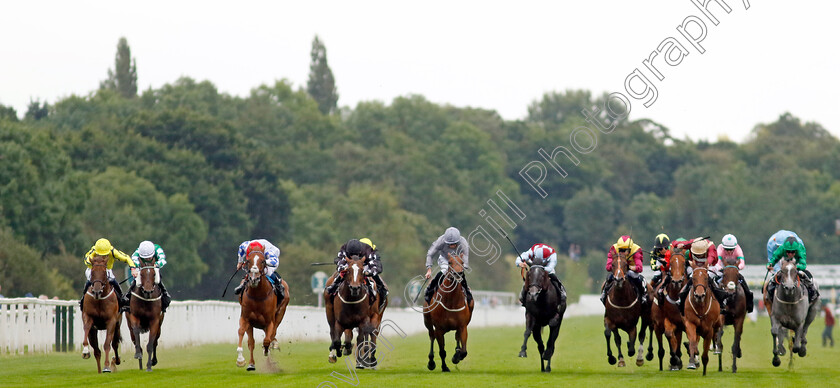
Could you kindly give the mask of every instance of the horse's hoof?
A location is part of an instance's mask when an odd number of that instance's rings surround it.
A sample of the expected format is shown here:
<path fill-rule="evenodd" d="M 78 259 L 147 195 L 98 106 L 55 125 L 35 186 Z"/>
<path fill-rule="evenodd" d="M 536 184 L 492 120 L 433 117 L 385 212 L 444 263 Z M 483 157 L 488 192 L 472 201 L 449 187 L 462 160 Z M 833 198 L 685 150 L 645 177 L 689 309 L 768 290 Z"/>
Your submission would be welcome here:
<path fill-rule="evenodd" d="M 155 358 L 153 358 L 151 362 L 151 366 L 156 366 L 157 364 L 157 359 Z"/>
<path fill-rule="evenodd" d="M 331 363 L 336 363 L 337 359 L 335 356 L 329 356 L 328 360 L 330 364 Z"/>
<path fill-rule="evenodd" d="M 519 357 L 522 358 L 527 358 L 527 354 L 526 351 L 522 351 L 519 353 Z"/>
<path fill-rule="evenodd" d="M 147 372 L 151 372 L 153 371 L 150 365 L 149 368 L 148 366 L 146 370 Z"/>
<path fill-rule="evenodd" d="M 671 365 L 669 369 L 671 371 L 679 371 L 681 369 L 680 366 L 676 365 Z"/>
<path fill-rule="evenodd" d="M 450 370 L 444 363 L 441 368 L 442 372 L 450 372 Z"/>
<path fill-rule="evenodd" d="M 548 367 L 543 370 L 541 371 L 544 373 L 550 373 L 551 371 L 550 367 Z"/>
<path fill-rule="evenodd" d="M 270 349 L 278 349 L 279 351 L 279 345 L 277 340 L 273 340 L 272 342 L 271 340 L 270 346 L 269 344 Z"/>
<path fill-rule="evenodd" d="M 713 355 L 717 355 L 721 354 L 721 350 L 716 348 L 715 348 L 712 353 Z"/>
<path fill-rule="evenodd" d="M 625 367 L 626 365 L 625 361 L 622 359 L 618 361 L 618 365 L 616 366 L 621 367 Z"/>
<path fill-rule="evenodd" d="M 89 359 L 90 357 L 90 353 L 83 353 L 82 356 L 83 359 Z"/>
<path fill-rule="evenodd" d="M 689 362 L 686 368 L 686 369 L 690 370 L 694 370 L 697 369 L 697 365 L 693 362 Z"/>
<path fill-rule="evenodd" d="M 103 368 L 102 373 L 111 373 L 111 370 L 108 368 Z"/>
<path fill-rule="evenodd" d="M 249 364 L 247 368 L 247 371 L 254 371 L 256 369 L 254 364 Z"/>
<path fill-rule="evenodd" d="M 780 359 L 777 355 L 776 357 L 774 357 L 772 361 L 772 365 L 775 367 L 779 367 L 781 363 Z"/>
<path fill-rule="evenodd" d="M 800 357 L 805 357 L 807 352 L 806 351 L 806 347 L 804 346 L 802 346 L 799 351 L 798 354 Z"/>
<path fill-rule="evenodd" d="M 645 358 L 648 361 L 652 361 L 654 359 L 654 355 L 653 352 L 648 352 Z"/>
<path fill-rule="evenodd" d="M 611 365 L 615 365 L 617 360 L 616 359 L 614 356 L 610 355 L 609 357 L 608 355 L 608 363 Z"/>
<path fill-rule="evenodd" d="M 434 361 L 429 361 L 427 365 L 427 367 L 430 371 L 435 369 L 436 365 Z"/>
<path fill-rule="evenodd" d="M 737 366 L 733 365 L 732 369 L 732 373 L 736 373 L 737 371 Z"/>
<path fill-rule="evenodd" d="M 236 363 L 238 367 L 244 367 L 246 363 L 245 362 L 244 360 L 240 361 L 238 359 Z"/>
<path fill-rule="evenodd" d="M 636 361 L 636 365 L 640 367 L 644 365 L 644 359 L 640 358 L 637 358 Z"/>
<path fill-rule="evenodd" d="M 136 354 L 135 352 L 134 359 L 140 360 L 138 359 L 142 359 L 142 354 L 141 352 L 137 352 Z"/>
<path fill-rule="evenodd" d="M 786 348 L 783 346 L 779 346 L 778 351 L 778 355 L 780 356 L 784 356 L 786 353 Z"/>
<path fill-rule="evenodd" d="M 452 363 L 457 365 L 460 361 L 459 354 L 457 351 L 452 357 L 451 361 Z"/>

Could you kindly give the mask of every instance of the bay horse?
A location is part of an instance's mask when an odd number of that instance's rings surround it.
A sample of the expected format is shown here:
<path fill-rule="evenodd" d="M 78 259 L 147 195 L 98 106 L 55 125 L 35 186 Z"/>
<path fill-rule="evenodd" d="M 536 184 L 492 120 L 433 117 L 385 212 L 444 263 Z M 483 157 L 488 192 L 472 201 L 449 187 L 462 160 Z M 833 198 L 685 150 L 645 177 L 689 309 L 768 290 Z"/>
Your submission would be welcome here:
<path fill-rule="evenodd" d="M 244 260 L 245 268 L 249 268 L 246 278 L 246 287 L 240 296 L 241 314 L 240 314 L 238 334 L 239 338 L 237 352 L 237 366 L 245 366 L 242 345 L 244 334 L 248 332 L 248 345 L 250 352 L 250 358 L 247 370 L 251 371 L 255 370 L 254 350 L 255 346 L 255 341 L 253 332 L 255 328 L 263 330 L 265 334 L 263 343 L 264 355 L 269 356 L 269 350 L 276 341 L 277 330 L 285 314 L 287 306 L 290 300 L 290 292 L 286 282 L 282 281 L 285 292 L 283 300 L 278 304 L 276 295 L 270 282 L 264 274 L 266 263 L 265 253 L 258 251 L 251 251 Z"/>
<path fill-rule="evenodd" d="M 141 333 L 149 332 L 147 348 L 148 357 L 147 362 L 147 371 L 152 371 L 152 366 L 157 365 L 156 351 L 164 317 L 162 310 L 162 290 L 156 283 L 156 270 L 154 256 L 150 259 L 140 258 L 139 280 L 131 291 L 130 310 L 126 314 L 130 331 L 131 339 L 135 346 L 135 353 L 134 358 L 138 360 L 139 367 L 142 371 L 143 364 L 142 360 Z"/>
<path fill-rule="evenodd" d="M 635 344 L 637 333 L 637 325 L 643 313 L 643 307 L 639 301 L 639 297 L 634 287 L 627 278 L 628 264 L 625 259 L 619 258 L 613 262 L 612 272 L 615 283 L 605 297 L 604 334 L 606 340 L 608 361 L 610 365 L 616 364 L 616 359 L 613 355 L 610 342 L 611 334 L 615 336 L 614 340 L 618 350 L 618 367 L 626 366 L 621 348 L 621 339 L 618 329 L 624 330 L 628 335 L 627 350 L 628 356 L 632 356 L 636 353 Z M 642 359 L 641 350 L 644 350 L 640 344 L 640 354 L 636 365 L 642 365 L 638 362 Z M 645 335 L 644 326 L 640 336 L 642 344 Z"/>
<path fill-rule="evenodd" d="M 430 345 L 429 361 L 427 365 L 429 370 L 435 370 L 434 353 L 434 344 L 436 340 L 439 346 L 439 353 L 442 363 L 441 368 L 442 372 L 450 372 L 445 360 L 446 356 L 444 334 L 450 331 L 456 331 L 455 336 L 456 344 L 455 353 L 452 358 L 453 364 L 457 364 L 467 356 L 467 340 L 468 336 L 467 327 L 471 319 L 474 306 L 474 300 L 468 302 L 461 282 L 464 276 L 463 253 L 458 255 L 448 254 L 449 267 L 445 275 L 441 278 L 440 283 L 431 299 L 431 302 L 424 302 L 423 310 L 424 324 L 428 331 L 431 344 Z"/>
<path fill-rule="evenodd" d="M 364 275 L 364 257 L 351 256 L 346 259 L 347 267 L 343 282 L 336 293 L 336 299 L 330 300 L 329 295 L 324 295 L 327 299 L 326 307 L 331 339 L 329 361 L 334 364 L 339 356 L 352 354 L 352 329 L 356 328 L 358 332 L 357 339 L 356 368 L 361 369 L 367 368 L 376 369 L 377 363 L 375 358 L 376 336 L 374 332 L 379 326 L 384 308 L 379 311 L 379 300 L 382 294 L 372 295 L 368 289 L 370 279 Z M 345 336 L 344 350 L 341 347 L 341 336 Z"/>
<path fill-rule="evenodd" d="M 533 332 L 533 337 L 538 346 L 542 372 L 551 372 L 551 358 L 554 352 L 555 344 L 567 305 L 565 296 L 558 293 L 543 265 L 535 265 L 530 266 L 525 279 L 525 287 L 527 291 L 525 299 L 526 319 L 525 342 L 527 343 L 528 338 Z M 549 326 L 549 337 L 545 347 L 542 338 L 542 330 L 543 326 Z M 525 344 L 521 352 L 525 352 Z"/>
<path fill-rule="evenodd" d="M 679 294 L 686 280 L 686 262 L 683 255 L 672 255 L 670 260 L 669 271 L 652 296 L 651 314 L 658 344 L 659 369 L 663 371 L 663 364 L 664 350 L 662 336 L 664 334 L 669 344 L 670 354 L 669 369 L 673 371 L 682 369 L 682 353 L 680 345 L 682 341 L 682 336 L 685 331 L 684 319 L 679 309 Z M 659 288 L 663 290 L 663 298 L 657 297 Z"/>
<path fill-rule="evenodd" d="M 765 286 L 764 297 L 771 321 L 771 331 L 773 339 L 773 357 L 772 364 L 778 368 L 781 362 L 778 356 L 785 356 L 784 342 L 790 329 L 794 333 L 791 349 L 790 366 L 793 361 L 793 353 L 797 353 L 801 357 L 806 356 L 807 331 L 820 309 L 820 299 L 815 300 L 812 304 L 808 299 L 808 292 L 806 286 L 802 284 L 799 273 L 793 260 L 782 259 L 781 268 L 772 278 L 778 284 L 771 301 Z"/>
<path fill-rule="evenodd" d="M 739 269 L 737 265 L 737 259 L 724 260 L 724 264 L 721 283 L 728 294 L 728 302 L 721 312 L 721 317 L 722 325 L 716 336 L 716 347 L 722 350 L 722 336 L 726 325 L 732 325 L 734 329 L 733 343 L 731 348 L 732 356 L 732 371 L 734 374 L 737 370 L 737 358 L 741 358 L 742 354 L 740 345 L 746 313 L 746 296 L 744 291 L 739 282 Z M 719 371 L 722 371 L 721 356 L 719 353 Z"/>
<path fill-rule="evenodd" d="M 105 256 L 96 255 L 90 259 L 91 267 L 91 285 L 84 296 L 82 313 L 83 327 L 83 359 L 90 359 L 90 346 L 93 347 L 97 365 L 98 373 L 109 373 L 116 370 L 116 366 L 121 362 L 118 351 L 121 339 L 120 328 L 122 320 L 118 298 L 108 279 L 106 264 L 107 260 Z M 98 330 L 106 330 L 106 336 L 103 346 L 105 355 L 104 369 L 101 364 L 101 353 L 98 343 Z M 110 352 L 113 347 L 114 353 L 114 359 L 110 359 Z"/>
<path fill-rule="evenodd" d="M 709 285 L 709 278 L 708 269 L 700 266 L 695 266 L 691 278 L 693 283 L 687 298 L 684 317 L 686 333 L 689 341 L 689 361 L 687 369 L 697 369 L 697 358 L 699 337 L 703 337 L 703 352 L 702 357 L 703 373 L 705 377 L 709 357 L 708 354 L 710 346 L 716 337 L 717 331 L 721 329 L 720 306 Z"/>

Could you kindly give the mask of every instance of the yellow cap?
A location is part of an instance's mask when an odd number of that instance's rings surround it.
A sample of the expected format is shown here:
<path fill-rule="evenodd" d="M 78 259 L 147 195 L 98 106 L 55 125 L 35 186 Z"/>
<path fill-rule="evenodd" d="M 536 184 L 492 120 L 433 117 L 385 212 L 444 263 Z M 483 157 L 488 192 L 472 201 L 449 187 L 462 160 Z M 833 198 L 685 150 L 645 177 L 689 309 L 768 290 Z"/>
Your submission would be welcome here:
<path fill-rule="evenodd" d="M 107 239 L 102 238 L 97 240 L 94 246 L 94 250 L 97 255 L 106 255 L 111 252 L 113 248 L 111 244 Z"/>
<path fill-rule="evenodd" d="M 632 239 L 628 236 L 621 236 L 617 241 L 615 246 L 619 249 L 631 249 L 634 243 Z"/>
<path fill-rule="evenodd" d="M 369 238 L 363 238 L 359 240 L 360 242 L 365 244 L 369 246 L 374 250 L 376 249 L 376 247 Z"/>

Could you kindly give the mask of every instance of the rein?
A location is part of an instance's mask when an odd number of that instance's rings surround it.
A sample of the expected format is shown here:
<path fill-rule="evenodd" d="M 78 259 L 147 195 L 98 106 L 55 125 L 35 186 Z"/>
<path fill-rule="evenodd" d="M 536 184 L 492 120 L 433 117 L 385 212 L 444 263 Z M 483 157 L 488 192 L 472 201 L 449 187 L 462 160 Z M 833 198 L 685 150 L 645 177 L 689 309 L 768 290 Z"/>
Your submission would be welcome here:
<path fill-rule="evenodd" d="M 135 297 L 144 301 L 150 302 L 159 300 L 161 299 L 163 295 L 162 294 L 159 296 L 155 298 L 145 298 L 132 291 L 131 294 Z"/>
<path fill-rule="evenodd" d="M 368 296 L 368 294 L 366 290 L 364 296 L 360 299 L 356 301 L 348 301 L 346 300 L 342 297 L 340 292 L 338 293 L 337 294 L 342 303 L 347 304 L 356 304 L 360 303 L 365 300 Z"/>
<path fill-rule="evenodd" d="M 695 284 L 692 290 L 692 296 L 696 295 L 694 289 L 701 286 L 708 292 L 703 298 L 708 298 L 708 302 L 709 306 L 703 314 L 698 313 L 692 301 L 695 298 L 691 297 L 687 299 L 692 308 L 695 314 L 698 318 L 703 319 L 710 310 L 712 305 L 712 301 L 713 295 L 707 295 L 710 291 L 706 285 L 702 284 Z M 706 271 L 707 275 L 707 282 L 708 280 L 708 269 L 701 267 L 697 267 L 699 268 L 695 268 L 695 271 L 700 270 Z"/>
<path fill-rule="evenodd" d="M 443 302 L 443 298 L 436 299 L 436 303 L 443 307 L 445 311 L 456 312 L 461 311 L 465 309 L 468 304 L 466 298 L 466 294 L 464 297 L 464 305 L 456 309 L 452 308 L 448 308 Z M 463 276 L 462 273 L 453 272 L 453 274 L 458 276 L 458 280 L 454 280 L 456 281 L 455 287 L 458 287 L 460 284 L 460 280 Z M 435 292 L 437 294 L 443 294 L 441 287 L 445 278 L 441 280 L 440 284 Z"/>

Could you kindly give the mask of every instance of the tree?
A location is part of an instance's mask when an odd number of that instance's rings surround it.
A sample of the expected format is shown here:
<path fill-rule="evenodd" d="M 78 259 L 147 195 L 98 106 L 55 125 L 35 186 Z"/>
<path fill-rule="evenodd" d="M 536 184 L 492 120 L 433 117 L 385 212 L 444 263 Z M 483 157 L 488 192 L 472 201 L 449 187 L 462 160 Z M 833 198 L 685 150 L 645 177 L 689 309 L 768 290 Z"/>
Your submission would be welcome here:
<path fill-rule="evenodd" d="M 9 106 L 8 107 L 1 104 L 0 105 L 0 120 L 7 120 L 15 122 L 18 121 L 17 113 L 16 111 L 13 107 Z"/>
<path fill-rule="evenodd" d="M 115 59 L 115 70 L 108 69 L 108 78 L 100 83 L 100 88 L 114 90 L 118 91 L 123 97 L 130 98 L 136 97 L 138 88 L 137 83 L 136 60 L 131 57 L 131 52 L 126 39 L 122 36 L 118 43 Z"/>
<path fill-rule="evenodd" d="M 307 91 L 318 103 L 320 111 L 324 114 L 328 114 L 336 111 L 337 107 L 338 95 L 333 74 L 327 62 L 326 48 L 316 35 L 312 44 L 310 69 L 309 78 L 307 85 Z"/>
<path fill-rule="evenodd" d="M 25 115 L 25 119 L 37 121 L 42 119 L 48 116 L 49 110 L 49 105 L 46 101 L 42 103 L 37 99 L 35 100 L 31 100 L 27 108 L 27 111 Z"/>

